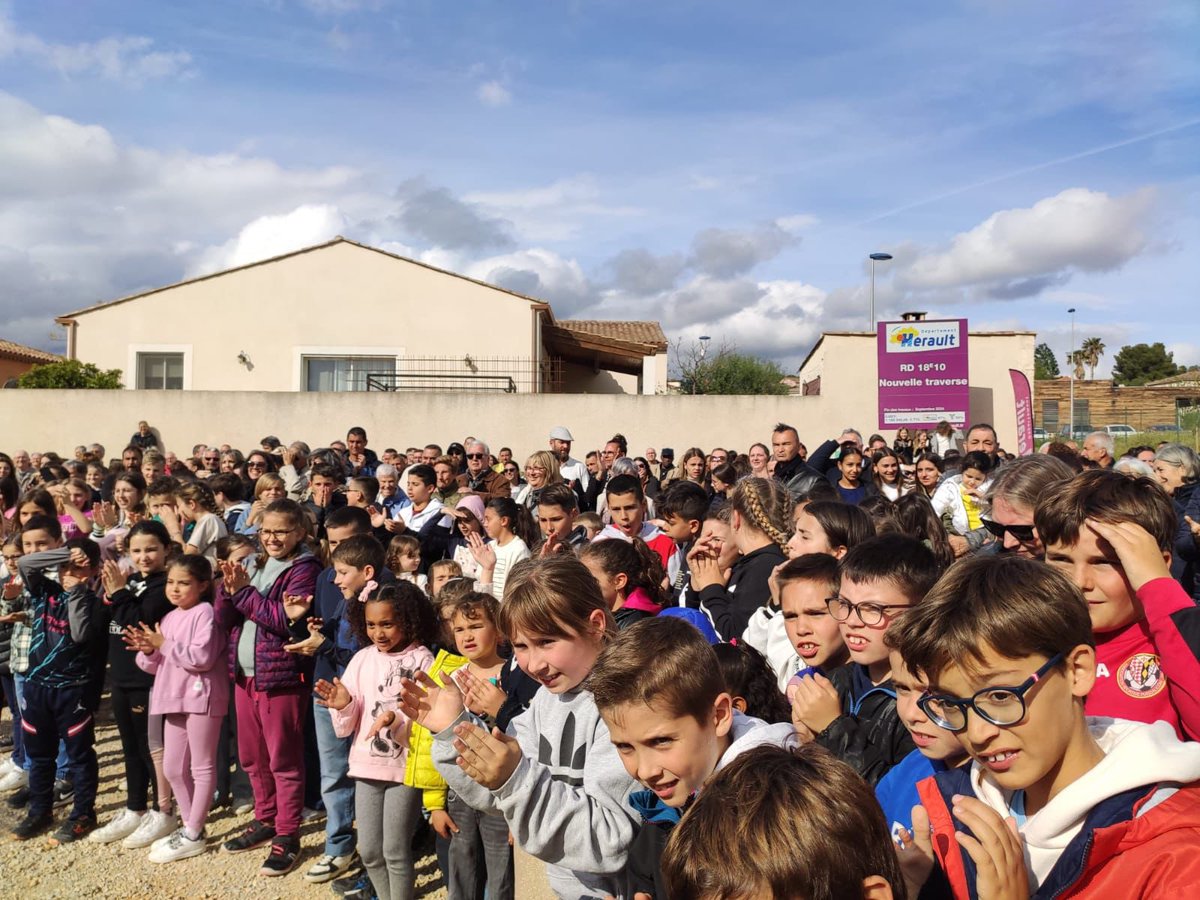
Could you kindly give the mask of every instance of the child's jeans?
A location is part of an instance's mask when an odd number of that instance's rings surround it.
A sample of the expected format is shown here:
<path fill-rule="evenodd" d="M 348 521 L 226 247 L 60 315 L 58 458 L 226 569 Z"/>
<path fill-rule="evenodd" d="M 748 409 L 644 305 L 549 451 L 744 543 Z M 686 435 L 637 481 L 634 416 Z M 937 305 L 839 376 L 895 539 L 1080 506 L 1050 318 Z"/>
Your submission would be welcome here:
<path fill-rule="evenodd" d="M 447 811 L 459 831 L 450 838 L 449 872 L 445 873 L 450 900 L 474 900 L 477 896 L 481 870 L 486 868 L 487 900 L 514 900 L 513 850 L 508 841 L 509 829 L 504 817 L 485 813 L 475 810 L 451 792 L 448 796 Z"/>
<path fill-rule="evenodd" d="M 238 735 L 238 755 L 250 779 L 254 794 L 256 819 L 273 824 L 278 835 L 298 837 L 304 797 L 304 762 L 303 729 L 305 712 L 309 702 L 308 686 L 266 692 L 257 690 L 253 679 L 239 674 L 235 688 Z"/>
<path fill-rule="evenodd" d="M 217 747 L 223 718 L 181 713 L 169 713 L 164 716 L 164 771 L 171 785 L 181 818 L 191 836 L 198 836 L 202 831 L 213 800 Z"/>
<path fill-rule="evenodd" d="M 421 815 L 422 792 L 416 788 L 397 783 L 361 779 L 356 781 L 356 809 L 359 854 L 379 900 L 409 900 L 414 896 L 415 875 L 412 856 L 412 840 Z"/>
<path fill-rule="evenodd" d="M 52 812 L 55 775 L 55 760 L 61 738 L 65 743 L 69 770 L 74 786 L 74 803 L 70 820 L 93 816 L 98 777 L 98 763 L 94 743 L 94 719 L 85 702 L 88 686 L 47 687 L 32 681 L 24 681 L 23 692 L 22 725 L 25 731 L 26 748 L 30 761 L 30 795 L 29 814 L 34 815 L 48 814 Z"/>
<path fill-rule="evenodd" d="M 355 812 L 355 783 L 348 777 L 349 752 L 353 737 L 339 738 L 334 732 L 329 709 L 313 702 L 314 722 L 320 759 L 321 792 L 326 812 L 326 824 L 325 853 L 331 856 L 345 856 L 353 853 L 355 842 L 353 825 Z"/>

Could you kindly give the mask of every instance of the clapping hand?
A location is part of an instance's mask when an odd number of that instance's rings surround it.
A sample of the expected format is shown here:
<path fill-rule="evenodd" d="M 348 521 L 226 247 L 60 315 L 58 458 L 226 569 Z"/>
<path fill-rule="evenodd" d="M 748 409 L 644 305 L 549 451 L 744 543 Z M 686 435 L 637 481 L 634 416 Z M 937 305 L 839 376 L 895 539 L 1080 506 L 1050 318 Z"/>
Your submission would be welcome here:
<path fill-rule="evenodd" d="M 469 723 L 463 723 L 455 728 L 456 737 L 454 745 L 459 754 L 456 762 L 464 772 L 481 786 L 494 790 L 504 785 L 518 766 L 523 754 L 516 739 L 495 728 L 490 733 L 483 728 Z"/>
<path fill-rule="evenodd" d="M 462 694 L 452 680 L 447 679 L 448 683 L 443 688 L 424 671 L 419 671 L 414 679 L 401 679 L 401 712 L 435 734 L 444 730 L 458 718 L 464 707 Z"/>
<path fill-rule="evenodd" d="M 124 641 L 129 648 L 149 656 L 161 648 L 165 641 L 165 639 L 157 622 L 153 629 L 143 623 L 126 627 L 123 636 Z"/>
<path fill-rule="evenodd" d="M 106 593 L 109 598 L 127 586 L 127 577 L 118 564 L 108 559 L 102 566 L 101 579 Z"/>
<path fill-rule="evenodd" d="M 493 571 L 497 561 L 495 550 L 489 543 L 485 543 L 480 534 L 471 531 L 465 536 L 472 555 L 483 570 Z"/>
<path fill-rule="evenodd" d="M 687 560 L 690 573 L 690 587 L 698 593 L 705 588 L 714 585 L 724 585 L 725 581 L 718 563 L 720 548 L 712 539 L 700 539 L 687 555 Z"/>
<path fill-rule="evenodd" d="M 842 714 L 841 700 L 830 681 L 819 673 L 799 679 L 792 700 L 793 718 L 806 726 L 814 735 L 822 732 Z"/>
<path fill-rule="evenodd" d="M 379 714 L 365 738 L 365 741 L 369 743 L 382 731 L 391 727 L 396 722 L 397 714 L 391 710 L 387 710 Z"/>
<path fill-rule="evenodd" d="M 250 584 L 248 572 L 244 564 L 227 560 L 219 562 L 224 588 L 228 595 L 233 595 Z"/>
<path fill-rule="evenodd" d="M 285 592 L 283 599 L 284 610 L 289 622 L 294 622 L 306 616 L 311 607 L 313 598 L 312 595 L 303 596 L 286 594 Z"/>
<path fill-rule="evenodd" d="M 455 671 L 453 676 L 464 692 L 464 705 L 475 714 L 486 714 L 495 718 L 508 696 L 503 690 L 488 679 L 479 677 L 464 667 Z"/>
<path fill-rule="evenodd" d="M 352 702 L 352 695 L 336 676 L 332 683 L 322 679 L 318 680 L 314 687 L 314 692 L 317 696 L 318 705 L 337 710 L 345 709 Z"/>
<path fill-rule="evenodd" d="M 325 638 L 321 631 L 323 620 L 317 617 L 308 617 L 307 622 L 309 636 L 304 640 L 284 645 L 284 651 L 306 656 L 313 656 L 325 642 Z"/>

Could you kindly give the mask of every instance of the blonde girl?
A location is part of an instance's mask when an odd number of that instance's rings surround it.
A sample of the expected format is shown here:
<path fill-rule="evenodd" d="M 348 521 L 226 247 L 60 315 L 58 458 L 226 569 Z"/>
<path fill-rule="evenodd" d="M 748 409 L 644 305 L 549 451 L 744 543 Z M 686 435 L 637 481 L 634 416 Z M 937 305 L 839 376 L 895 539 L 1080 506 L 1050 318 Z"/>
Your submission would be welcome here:
<path fill-rule="evenodd" d="M 261 523 L 264 511 L 273 502 L 287 498 L 286 483 L 282 477 L 274 473 L 265 473 L 258 478 L 254 486 L 254 499 L 247 514 L 245 523 L 242 527 L 242 532 L 248 534 L 257 533 Z"/>
<path fill-rule="evenodd" d="M 548 861 L 547 873 L 551 888 L 561 897 L 622 895 L 622 872 L 612 862 L 623 858 L 633 835 L 633 820 L 627 811 L 626 798 L 635 783 L 626 772 L 592 698 L 583 685 L 603 646 L 615 632 L 615 623 L 596 582 L 582 562 L 566 554 L 522 561 L 511 573 L 497 623 L 512 645 L 519 667 L 541 685 L 525 713 L 510 721 L 507 732 L 489 731 L 463 707 L 463 697 L 455 686 L 440 687 L 428 676 L 404 682 L 404 710 L 434 732 L 434 761 L 454 792 L 475 811 L 501 813 L 518 843 L 530 854 Z"/>
<path fill-rule="evenodd" d="M 541 490 L 548 485 L 562 482 L 559 460 L 547 450 L 535 452 L 526 459 L 524 472 L 525 483 L 515 490 L 512 498 L 515 502 L 529 509 L 535 509 Z"/>

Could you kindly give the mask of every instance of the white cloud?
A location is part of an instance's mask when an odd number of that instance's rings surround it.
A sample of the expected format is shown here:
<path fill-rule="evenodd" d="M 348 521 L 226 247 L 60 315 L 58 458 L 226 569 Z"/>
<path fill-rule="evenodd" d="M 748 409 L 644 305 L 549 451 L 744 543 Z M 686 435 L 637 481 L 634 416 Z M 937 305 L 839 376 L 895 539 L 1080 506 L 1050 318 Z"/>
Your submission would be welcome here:
<path fill-rule="evenodd" d="M 1200 345 L 1189 342 L 1175 342 L 1166 344 L 1166 349 L 1174 355 L 1175 362 L 1184 366 L 1200 365 Z"/>
<path fill-rule="evenodd" d="M 595 290 L 577 261 L 565 258 L 550 250 L 542 248 L 531 248 L 478 261 L 458 270 L 474 278 L 552 303 L 555 315 L 563 319 L 573 315 L 595 302 Z"/>
<path fill-rule="evenodd" d="M 816 216 L 811 214 L 796 214 L 788 216 L 777 218 L 774 223 L 780 228 L 790 233 L 795 234 L 805 231 L 820 223 L 820 219 Z"/>
<path fill-rule="evenodd" d="M 21 31 L 6 15 L 0 12 L 0 59 L 13 58 L 59 72 L 63 76 L 96 76 L 107 80 L 138 84 L 148 81 L 190 75 L 192 71 L 192 56 L 183 50 L 168 51 L 156 49 L 152 38 L 141 36 L 113 36 L 90 42 L 63 44 L 48 42 L 33 34 Z"/>
<path fill-rule="evenodd" d="M 497 80 L 490 80 L 479 85 L 476 93 L 477 97 L 484 105 L 495 108 L 508 105 L 512 100 L 512 94 L 510 90 Z"/>
<path fill-rule="evenodd" d="M 1046 289 L 1064 284 L 1075 272 L 1105 272 L 1117 269 L 1146 250 L 1151 243 L 1147 233 L 1156 193 L 1149 187 L 1119 198 L 1083 188 L 1072 188 L 1040 201 L 1029 208 L 998 211 L 972 230 L 956 235 L 945 249 L 928 252 L 905 264 L 904 253 L 897 251 L 896 285 L 903 290 L 926 291 L 971 288 L 979 295 L 1002 300 L 1036 295 Z"/>
<path fill-rule="evenodd" d="M 709 228 L 701 231 L 693 237 L 690 265 L 704 273 L 720 279 L 746 273 L 760 263 L 772 259 L 784 249 L 798 240 L 793 233 L 772 222 L 752 230 Z"/>
<path fill-rule="evenodd" d="M 219 271 L 266 259 L 329 240 L 345 230 L 346 218 L 334 205 L 303 205 L 286 214 L 260 216 L 242 228 L 236 237 L 219 246 L 210 248 L 200 254 L 189 268 L 187 277 Z"/>
<path fill-rule="evenodd" d="M 477 191 L 465 195 L 463 200 L 492 212 L 506 220 L 511 221 L 522 238 L 532 243 L 570 240 L 578 235 L 591 219 L 600 217 L 613 218 L 628 218 L 640 215 L 643 211 L 636 207 L 615 204 L 609 201 L 595 178 L 587 173 L 556 180 L 550 184 L 505 191 Z"/>

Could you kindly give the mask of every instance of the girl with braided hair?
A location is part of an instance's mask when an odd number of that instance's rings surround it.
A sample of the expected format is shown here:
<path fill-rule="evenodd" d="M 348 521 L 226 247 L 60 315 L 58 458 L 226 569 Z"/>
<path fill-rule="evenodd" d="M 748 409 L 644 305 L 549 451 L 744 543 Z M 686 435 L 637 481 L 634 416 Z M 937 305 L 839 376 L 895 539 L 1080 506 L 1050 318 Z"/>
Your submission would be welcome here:
<path fill-rule="evenodd" d="M 782 484 L 765 478 L 747 477 L 738 482 L 729 500 L 731 535 L 740 556 L 730 570 L 728 583 L 723 579 L 717 561 L 722 547 L 714 546 L 712 539 L 700 539 L 688 556 L 692 590 L 699 593 L 701 605 L 724 640 L 741 639 L 752 614 L 770 599 L 769 579 L 774 569 L 785 561 L 783 547 L 789 538 L 789 522 L 792 504 L 790 496 Z"/>

